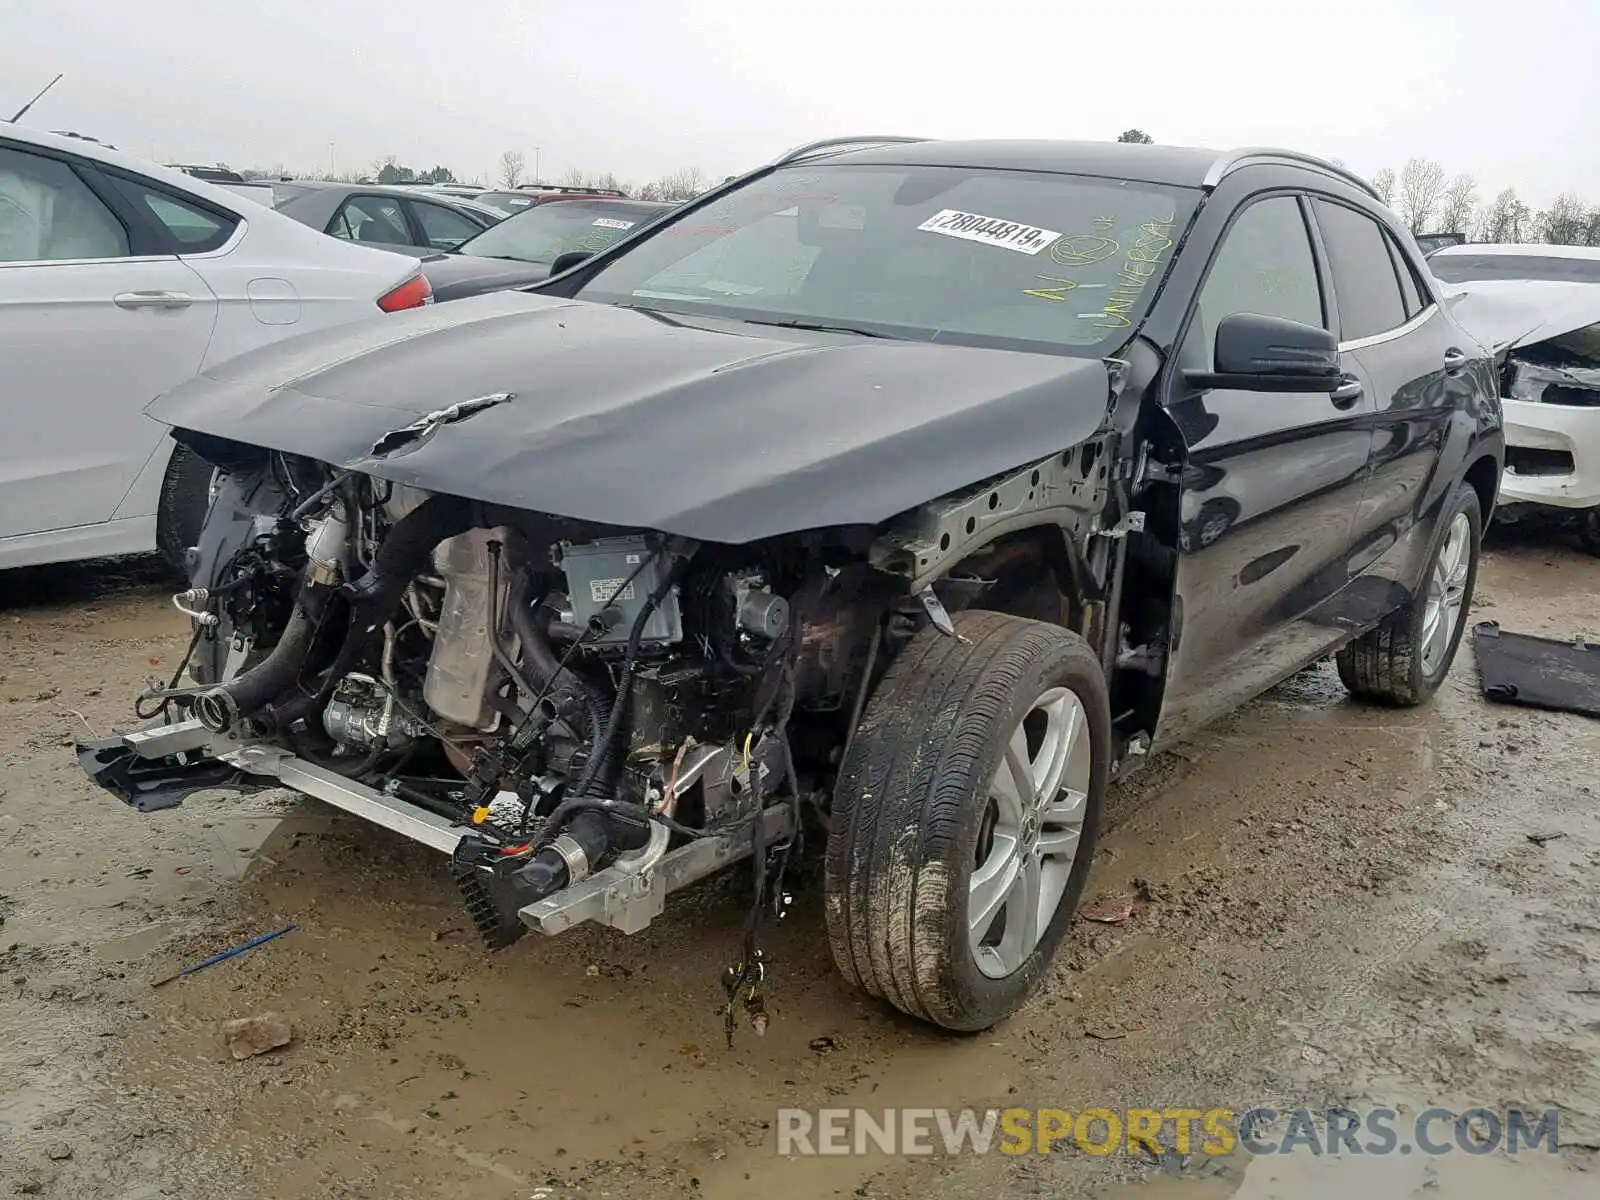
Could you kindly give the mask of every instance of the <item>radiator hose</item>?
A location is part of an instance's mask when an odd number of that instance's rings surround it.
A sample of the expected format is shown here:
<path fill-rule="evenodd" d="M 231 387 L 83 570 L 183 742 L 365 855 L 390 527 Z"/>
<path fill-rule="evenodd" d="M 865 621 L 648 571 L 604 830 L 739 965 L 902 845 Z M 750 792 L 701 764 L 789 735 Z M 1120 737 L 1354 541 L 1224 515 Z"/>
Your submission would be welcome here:
<path fill-rule="evenodd" d="M 290 696 L 276 716 L 308 716 L 321 708 L 339 682 L 358 663 L 368 636 L 391 617 L 412 577 L 425 571 L 437 543 L 480 525 L 475 503 L 459 497 L 435 494 L 395 524 L 377 552 L 372 568 L 360 579 L 346 584 L 340 591 L 351 602 L 346 636 L 314 693 Z M 208 689 L 195 698 L 194 713 L 207 728 L 222 732 L 261 713 L 293 688 L 313 648 L 318 624 L 310 610 L 320 611 L 326 596 L 305 581 L 300 596 L 276 646 L 261 663 L 228 682 Z"/>
<path fill-rule="evenodd" d="M 346 636 L 325 676 L 318 694 L 318 707 L 325 702 L 341 679 L 359 663 L 369 637 L 394 615 L 411 580 L 428 569 L 434 549 L 442 541 L 483 525 L 476 503 L 460 497 L 438 494 L 430 497 L 395 524 L 379 548 L 370 570 L 360 579 L 345 585 L 340 592 L 350 600 L 350 617 Z"/>
<path fill-rule="evenodd" d="M 219 732 L 227 731 L 237 722 L 248 718 L 292 687 L 311 650 L 316 632 L 316 624 L 309 612 L 305 594 L 314 587 L 303 579 L 301 593 L 275 646 L 260 663 L 226 683 L 214 686 L 200 693 L 193 702 L 194 715 L 209 729 Z"/>

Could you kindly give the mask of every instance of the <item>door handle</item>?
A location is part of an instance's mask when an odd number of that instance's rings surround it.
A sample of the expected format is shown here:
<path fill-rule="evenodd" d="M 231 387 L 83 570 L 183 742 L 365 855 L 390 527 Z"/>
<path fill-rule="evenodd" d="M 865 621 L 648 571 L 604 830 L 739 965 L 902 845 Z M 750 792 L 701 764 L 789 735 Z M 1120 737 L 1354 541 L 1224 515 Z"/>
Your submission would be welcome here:
<path fill-rule="evenodd" d="M 1349 409 L 1357 403 L 1363 394 L 1363 385 L 1359 380 L 1351 377 L 1345 377 L 1331 393 L 1329 398 L 1336 408 Z"/>
<path fill-rule="evenodd" d="M 187 307 L 193 303 L 193 297 L 186 293 L 171 291 L 136 291 L 120 293 L 114 296 L 114 303 L 120 308 L 132 310 L 144 308 L 179 309 Z"/>
<path fill-rule="evenodd" d="M 1454 373 L 1459 371 L 1468 363 L 1468 356 L 1459 349 L 1451 348 L 1446 351 L 1443 357 L 1443 362 L 1446 373 Z"/>

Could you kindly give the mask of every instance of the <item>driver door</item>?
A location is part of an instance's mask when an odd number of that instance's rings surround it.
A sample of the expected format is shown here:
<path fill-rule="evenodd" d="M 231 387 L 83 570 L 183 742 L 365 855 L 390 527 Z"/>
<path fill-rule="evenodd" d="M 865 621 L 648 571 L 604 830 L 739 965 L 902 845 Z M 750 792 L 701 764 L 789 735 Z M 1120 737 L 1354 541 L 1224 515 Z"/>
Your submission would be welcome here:
<path fill-rule="evenodd" d="M 1227 315 L 1252 312 L 1331 329 L 1334 317 L 1301 197 L 1281 192 L 1245 202 L 1226 230 L 1209 266 L 1165 391 L 1165 408 L 1188 450 L 1182 481 L 1175 628 L 1160 728 L 1163 740 L 1175 738 L 1249 699 L 1321 653 L 1338 635 L 1319 621 L 1319 610 L 1348 583 L 1351 533 L 1368 467 L 1372 419 L 1372 399 L 1353 377 L 1337 392 L 1263 392 L 1194 388 L 1184 382 L 1184 367 L 1210 371 L 1215 327 Z M 1340 366 L 1348 373 L 1361 368 L 1343 354 Z"/>

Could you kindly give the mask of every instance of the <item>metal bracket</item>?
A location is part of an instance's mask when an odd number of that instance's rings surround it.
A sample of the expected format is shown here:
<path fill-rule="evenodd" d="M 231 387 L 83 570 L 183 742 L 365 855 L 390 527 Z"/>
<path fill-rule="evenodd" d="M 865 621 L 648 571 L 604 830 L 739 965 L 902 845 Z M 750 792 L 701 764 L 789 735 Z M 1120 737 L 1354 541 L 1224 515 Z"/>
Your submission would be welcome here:
<path fill-rule="evenodd" d="M 245 741 L 209 731 L 196 719 L 124 733 L 120 739 L 122 746 L 142 760 L 157 760 L 176 755 L 195 755 L 197 768 L 209 758 L 250 775 L 267 778 L 447 854 L 451 853 L 466 830 L 444 817 L 368 787 L 269 744 Z"/>
<path fill-rule="evenodd" d="M 692 840 L 642 869 L 621 862 L 520 910 L 519 917 L 530 928 L 552 936 L 590 919 L 629 934 L 638 932 L 664 911 L 667 894 L 714 873 L 753 851 L 755 821 L 750 822 L 735 833 Z M 789 805 L 779 805 L 765 810 L 759 819 L 764 840 L 768 845 L 793 834 Z"/>
<path fill-rule="evenodd" d="M 522 910 L 517 914 L 525 925 L 550 935 L 590 919 L 629 934 L 642 929 L 664 911 L 667 895 L 751 854 L 758 825 L 765 844 L 779 843 L 795 834 L 790 805 L 780 803 L 728 833 L 695 839 L 669 852 L 667 827 L 655 824 L 646 847 L 618 858 L 613 865 Z M 120 747 L 141 759 L 161 759 L 177 754 L 197 754 L 251 775 L 275 779 L 278 783 L 449 855 L 469 830 L 443 816 L 375 790 L 266 743 L 244 741 L 209 731 L 196 720 L 126 733 L 120 739 Z M 700 756 L 693 769 L 698 775 L 718 758 L 721 749 Z"/>
<path fill-rule="evenodd" d="M 1143 511 L 1135 511 L 1129 513 L 1117 524 L 1109 528 L 1097 531 L 1099 536 L 1114 539 L 1125 538 L 1129 533 L 1145 531 L 1146 515 Z"/>
<path fill-rule="evenodd" d="M 921 589 L 918 596 L 934 627 L 942 634 L 957 638 L 962 641 L 969 640 L 958 633 L 948 611 L 930 584 Z"/>
<path fill-rule="evenodd" d="M 1106 498 L 1107 460 L 1100 442 L 1091 442 L 1060 453 L 982 485 L 920 507 L 883 535 L 869 550 L 869 561 L 880 570 L 908 577 L 911 592 L 918 592 L 947 573 L 950 567 L 1005 533 L 1054 523 L 1076 537 L 1086 530 L 1090 517 L 1103 508 Z"/>

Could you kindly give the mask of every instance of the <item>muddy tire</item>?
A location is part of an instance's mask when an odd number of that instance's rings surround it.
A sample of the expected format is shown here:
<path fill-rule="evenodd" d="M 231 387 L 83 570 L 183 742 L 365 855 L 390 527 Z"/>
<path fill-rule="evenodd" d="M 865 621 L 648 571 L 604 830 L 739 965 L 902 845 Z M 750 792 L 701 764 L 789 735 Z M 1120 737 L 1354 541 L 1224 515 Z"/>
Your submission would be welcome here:
<path fill-rule="evenodd" d="M 983 1031 L 1014 1012 L 1036 988 L 1071 922 L 1092 861 L 1109 764 L 1110 722 L 1106 684 L 1097 658 L 1079 636 L 1051 624 L 975 610 L 955 615 L 959 639 L 930 629 L 920 633 L 894 661 L 867 707 L 835 790 L 825 866 L 825 909 L 832 953 L 846 979 L 914 1017 L 956 1031 Z"/>
<path fill-rule="evenodd" d="M 1336 657 L 1339 676 L 1346 687 L 1356 698 L 1407 707 L 1421 704 L 1431 697 L 1448 673 L 1464 632 L 1478 567 L 1482 532 L 1480 504 L 1474 488 L 1463 482 L 1442 511 L 1430 557 L 1416 595 L 1377 626 L 1341 649 Z"/>
<path fill-rule="evenodd" d="M 188 579 L 187 550 L 197 542 L 209 506 L 213 467 L 185 446 L 179 445 L 174 448 L 166 470 L 157 506 L 157 550 L 178 575 Z"/>

